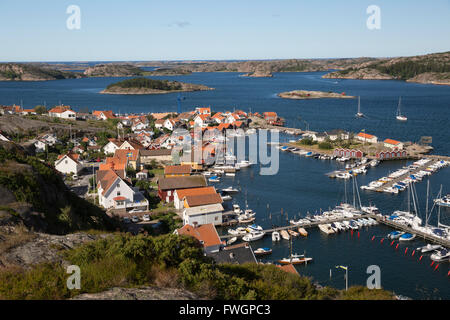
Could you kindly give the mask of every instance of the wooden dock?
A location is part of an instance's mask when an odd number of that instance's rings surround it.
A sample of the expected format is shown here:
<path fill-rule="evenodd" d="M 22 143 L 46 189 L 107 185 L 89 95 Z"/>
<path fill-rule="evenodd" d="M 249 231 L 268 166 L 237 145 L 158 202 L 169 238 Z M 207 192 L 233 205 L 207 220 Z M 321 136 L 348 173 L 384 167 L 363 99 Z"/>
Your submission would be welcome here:
<path fill-rule="evenodd" d="M 346 221 L 363 218 L 372 218 L 380 223 L 398 230 L 413 234 L 416 234 L 417 237 L 422 238 L 427 241 L 439 244 L 445 247 L 450 248 L 450 240 L 443 239 L 433 235 L 427 234 L 423 232 L 413 229 L 405 225 L 386 219 L 386 216 L 381 216 L 373 214 L 363 214 L 356 217 L 349 218 L 349 217 L 330 219 L 318 222 L 312 222 L 308 224 L 298 225 L 292 225 L 263 230 L 266 233 L 270 233 L 276 231 L 286 230 L 291 229 L 296 229 L 300 227 L 305 228 L 310 228 L 318 226 L 320 224 L 329 224 L 329 223 Z M 245 235 L 234 235 L 228 234 L 220 236 L 221 239 L 224 240 L 234 237 L 242 238 Z"/>
<path fill-rule="evenodd" d="M 443 239 L 423 232 L 413 229 L 403 224 L 402 224 L 386 219 L 386 216 L 381 217 L 377 215 L 368 215 L 372 218 L 377 220 L 378 222 L 398 230 L 400 230 L 408 233 L 415 234 L 417 237 L 422 238 L 427 241 L 439 244 L 445 247 L 450 248 L 450 240 Z"/>
<path fill-rule="evenodd" d="M 383 191 L 385 188 L 389 188 L 391 187 L 395 184 L 407 178 L 411 175 L 413 175 L 419 172 L 420 171 L 424 170 L 428 167 L 439 162 L 441 160 L 435 160 L 437 161 L 432 161 L 427 163 L 412 171 L 410 171 L 396 178 L 395 178 L 390 181 L 385 183 L 381 186 L 373 190 L 379 192 L 385 192 Z"/>

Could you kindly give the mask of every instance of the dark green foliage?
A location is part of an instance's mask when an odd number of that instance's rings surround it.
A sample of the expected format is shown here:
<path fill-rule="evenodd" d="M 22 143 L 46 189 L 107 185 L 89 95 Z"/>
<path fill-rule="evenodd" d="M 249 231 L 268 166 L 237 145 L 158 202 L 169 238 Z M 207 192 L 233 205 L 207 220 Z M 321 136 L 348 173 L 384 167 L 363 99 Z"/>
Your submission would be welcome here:
<path fill-rule="evenodd" d="M 399 62 L 389 65 L 380 65 L 375 68 L 381 72 L 388 74 L 396 78 L 404 80 L 415 77 L 416 75 L 427 72 L 438 72 L 436 73 L 450 72 L 450 63 L 440 61 L 436 59 L 431 60 L 411 61 L 403 61 Z"/>
<path fill-rule="evenodd" d="M 182 88 L 181 83 L 174 81 L 162 80 L 158 80 L 143 78 L 132 78 L 134 79 L 129 79 L 118 82 L 107 86 L 107 89 L 111 89 L 115 87 L 126 88 L 144 88 L 151 89 L 168 91 L 173 90 L 181 90 Z"/>

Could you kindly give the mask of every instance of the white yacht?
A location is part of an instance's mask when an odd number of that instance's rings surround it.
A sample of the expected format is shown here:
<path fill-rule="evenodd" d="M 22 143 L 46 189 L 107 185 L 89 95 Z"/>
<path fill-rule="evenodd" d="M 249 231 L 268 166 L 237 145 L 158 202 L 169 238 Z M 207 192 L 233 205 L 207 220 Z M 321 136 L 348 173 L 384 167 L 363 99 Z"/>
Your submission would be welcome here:
<path fill-rule="evenodd" d="M 401 98 L 400 96 L 399 100 L 397 112 L 396 117 L 397 120 L 402 121 L 407 121 L 407 117 L 401 114 Z"/>
<path fill-rule="evenodd" d="M 448 261 L 450 260 L 450 250 L 446 249 L 441 249 L 434 252 L 430 257 L 432 260 L 437 262 Z"/>
<path fill-rule="evenodd" d="M 442 249 L 442 246 L 440 245 L 427 244 L 427 245 L 417 248 L 416 250 L 422 253 L 426 253 L 428 252 L 437 250 Z"/>
<path fill-rule="evenodd" d="M 354 115 L 359 118 L 365 117 L 364 116 L 364 115 L 360 110 L 360 95 L 358 98 L 358 112 Z"/>
<path fill-rule="evenodd" d="M 263 238 L 265 234 L 264 232 L 260 231 L 254 231 L 247 234 L 242 238 L 243 240 L 248 242 L 253 241 L 259 240 Z"/>

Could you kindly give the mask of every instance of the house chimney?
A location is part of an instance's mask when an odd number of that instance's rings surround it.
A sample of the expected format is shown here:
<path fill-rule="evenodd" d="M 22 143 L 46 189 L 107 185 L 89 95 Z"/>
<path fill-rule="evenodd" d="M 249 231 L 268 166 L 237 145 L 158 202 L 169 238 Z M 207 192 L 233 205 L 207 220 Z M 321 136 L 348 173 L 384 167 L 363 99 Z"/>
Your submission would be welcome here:
<path fill-rule="evenodd" d="M 194 229 L 195 228 L 197 228 L 198 224 L 199 223 L 195 221 L 196 222 L 193 222 Z"/>

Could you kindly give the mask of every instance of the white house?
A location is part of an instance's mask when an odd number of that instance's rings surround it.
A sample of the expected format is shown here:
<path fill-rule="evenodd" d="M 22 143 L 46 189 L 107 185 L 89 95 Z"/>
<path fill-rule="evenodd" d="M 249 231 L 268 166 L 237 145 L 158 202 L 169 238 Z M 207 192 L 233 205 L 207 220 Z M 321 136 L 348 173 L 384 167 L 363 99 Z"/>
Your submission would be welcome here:
<path fill-rule="evenodd" d="M 55 169 L 60 172 L 64 174 L 77 174 L 83 169 L 82 165 L 78 160 L 78 155 L 72 154 L 66 154 L 68 155 L 60 156 L 60 157 L 55 163 Z"/>
<path fill-rule="evenodd" d="M 40 137 L 39 136 L 39 140 L 41 140 L 48 144 L 48 145 L 52 146 L 58 142 L 57 136 L 51 133 L 47 133 L 49 134 L 45 134 Z"/>
<path fill-rule="evenodd" d="M 171 131 L 173 131 L 175 127 L 176 123 L 173 119 L 167 118 L 169 119 L 166 119 L 163 125 L 163 127 Z"/>
<path fill-rule="evenodd" d="M 193 225 L 202 225 L 210 223 L 216 225 L 222 224 L 222 214 L 224 210 L 223 206 L 220 204 L 210 204 L 212 205 L 207 205 L 188 208 L 184 209 L 183 214 L 183 219 L 184 225 L 188 224 Z"/>
<path fill-rule="evenodd" d="M 114 209 L 123 209 L 127 211 L 136 208 L 144 210 L 148 210 L 148 200 L 136 189 L 129 185 L 123 180 L 112 170 L 97 171 L 99 204 L 107 209 L 113 208 Z"/>
<path fill-rule="evenodd" d="M 72 110 L 71 110 L 69 106 L 58 106 L 48 111 L 48 113 L 50 117 L 63 118 L 63 119 L 76 120 L 76 112 Z"/>
<path fill-rule="evenodd" d="M 134 122 L 131 128 L 133 132 L 134 132 L 145 129 L 148 127 L 148 124 L 144 123 L 140 121 L 136 121 L 138 122 Z"/>
<path fill-rule="evenodd" d="M 210 122 L 211 124 L 211 120 L 209 116 L 210 115 L 204 114 L 199 114 L 201 115 L 197 115 L 194 119 L 194 125 L 196 126 L 203 127 L 207 127 Z"/>
<path fill-rule="evenodd" d="M 123 142 L 115 139 L 109 139 L 109 141 L 103 148 L 104 153 L 107 154 L 114 154 L 117 149 L 119 149 Z"/>
<path fill-rule="evenodd" d="M 401 150 L 404 148 L 404 144 L 402 142 L 391 139 L 385 139 L 383 142 L 385 147 L 391 148 L 397 148 Z"/>
<path fill-rule="evenodd" d="M 35 152 L 39 153 L 47 151 L 46 150 L 47 143 L 46 142 L 41 140 L 37 140 L 34 144 L 35 148 Z"/>
<path fill-rule="evenodd" d="M 367 143 L 376 143 L 378 142 L 378 138 L 376 136 L 369 134 L 365 134 L 367 133 L 360 132 L 356 137 L 356 139 Z"/>

